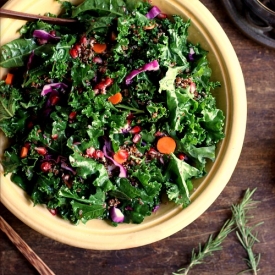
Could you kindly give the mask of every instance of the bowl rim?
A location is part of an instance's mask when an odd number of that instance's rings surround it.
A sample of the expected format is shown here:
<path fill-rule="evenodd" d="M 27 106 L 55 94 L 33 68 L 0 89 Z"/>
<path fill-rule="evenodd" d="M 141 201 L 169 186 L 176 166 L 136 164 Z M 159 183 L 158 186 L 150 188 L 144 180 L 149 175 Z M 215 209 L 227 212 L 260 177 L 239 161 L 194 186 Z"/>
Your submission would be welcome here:
<path fill-rule="evenodd" d="M 179 231 L 188 225 L 205 212 L 220 194 L 228 182 L 237 164 L 241 152 L 245 134 L 247 109 L 246 100 L 246 92 L 244 80 L 241 68 L 236 54 L 230 41 L 222 28 L 211 13 L 200 1 L 160 0 L 163 5 L 167 1 L 176 7 L 184 13 L 196 24 L 201 26 L 201 30 L 203 35 L 207 36 L 215 54 L 220 64 L 224 65 L 223 72 L 230 80 L 228 87 L 230 90 L 230 96 L 232 100 L 228 103 L 227 109 L 233 108 L 234 112 L 228 113 L 226 120 L 226 131 L 232 133 L 221 142 L 220 154 L 217 158 L 211 170 L 220 172 L 207 175 L 204 181 L 210 180 L 211 182 L 207 186 L 199 187 L 191 198 L 192 202 L 190 206 L 183 210 L 179 207 L 173 207 L 167 215 L 163 215 L 160 219 L 153 219 L 148 224 L 132 225 L 126 225 L 122 224 L 117 227 L 109 227 L 106 231 L 97 230 L 86 225 L 80 224 L 76 227 L 65 221 L 49 215 L 47 210 L 42 206 L 31 207 L 32 205 L 28 198 L 22 199 L 25 195 L 19 187 L 9 182 L 8 178 L 1 175 L 0 196 L 1 202 L 18 218 L 33 229 L 46 236 L 59 242 L 74 246 L 88 249 L 103 250 L 116 250 L 136 247 L 149 244 L 165 238 Z M 10 0 L 3 7 L 10 8 L 16 7 L 17 0 Z M 215 27 L 215 31 L 211 34 L 205 25 Z M 96 226 L 103 222 L 95 219 L 92 224 Z M 23 3 L 30 3 L 35 0 L 28 0 Z M 194 198 L 201 196 L 199 201 Z M 199 18 L 194 14 L 200 14 Z M 154 215 L 160 215 L 157 211 Z"/>

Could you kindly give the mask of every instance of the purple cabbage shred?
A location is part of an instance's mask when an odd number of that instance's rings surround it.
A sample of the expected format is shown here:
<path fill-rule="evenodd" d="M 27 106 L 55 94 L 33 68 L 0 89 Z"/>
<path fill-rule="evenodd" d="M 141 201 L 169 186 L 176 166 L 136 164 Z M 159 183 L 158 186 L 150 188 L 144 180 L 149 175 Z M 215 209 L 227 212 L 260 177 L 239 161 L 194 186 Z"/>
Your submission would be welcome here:
<path fill-rule="evenodd" d="M 44 30 L 34 30 L 33 35 L 33 37 L 49 42 L 50 41 L 56 41 L 60 40 L 60 37 L 55 36 L 51 34 Z"/>
<path fill-rule="evenodd" d="M 149 19 L 153 19 L 154 18 L 161 13 L 160 9 L 158 7 L 154 6 L 153 6 L 145 16 Z"/>
<path fill-rule="evenodd" d="M 55 91 L 55 89 L 61 88 L 66 89 L 68 87 L 65 83 L 59 82 L 57 83 L 53 83 L 45 85 L 42 90 L 41 95 L 41 96 L 45 96 L 45 95 L 54 91 Z"/>
<path fill-rule="evenodd" d="M 27 70 L 30 70 L 32 62 L 33 62 L 34 55 L 34 51 L 32 51 L 28 59 L 27 66 Z"/>
<path fill-rule="evenodd" d="M 127 172 L 125 168 L 120 164 L 115 161 L 110 155 L 110 147 L 109 149 L 110 145 L 107 143 L 109 142 L 105 142 L 105 146 L 104 144 L 103 149 L 104 156 L 112 162 L 115 166 L 119 168 L 120 171 L 119 176 L 121 178 L 126 178 L 127 176 Z"/>
<path fill-rule="evenodd" d="M 124 221 L 124 216 L 120 209 L 116 207 L 112 206 L 109 211 L 110 216 L 113 222 L 120 223 Z"/>
<path fill-rule="evenodd" d="M 188 60 L 190 61 L 194 61 L 195 59 L 195 52 L 193 48 L 190 48 L 188 55 Z"/>
<path fill-rule="evenodd" d="M 154 60 L 142 66 L 141 68 L 134 70 L 127 75 L 125 79 L 126 86 L 127 85 L 129 85 L 132 81 L 132 79 L 140 73 L 142 72 L 149 71 L 155 71 L 159 69 L 159 64 L 157 60 Z"/>

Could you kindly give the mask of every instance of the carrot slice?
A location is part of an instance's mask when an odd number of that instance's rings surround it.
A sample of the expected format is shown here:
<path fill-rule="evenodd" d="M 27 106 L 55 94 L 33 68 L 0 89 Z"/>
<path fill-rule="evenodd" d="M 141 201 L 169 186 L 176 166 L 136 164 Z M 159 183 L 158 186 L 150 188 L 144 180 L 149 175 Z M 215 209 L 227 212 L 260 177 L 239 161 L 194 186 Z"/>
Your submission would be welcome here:
<path fill-rule="evenodd" d="M 120 150 L 114 154 L 113 158 L 117 163 L 122 164 L 127 161 L 128 157 L 128 152 L 125 150 Z"/>
<path fill-rule="evenodd" d="M 108 100 L 110 102 L 114 105 L 120 103 L 122 101 L 122 97 L 123 98 L 121 93 L 119 92 L 109 97 Z"/>
<path fill-rule="evenodd" d="M 102 53 L 106 50 L 107 46 L 106 44 L 95 43 L 93 46 L 93 48 L 94 52 L 98 53 Z"/>
<path fill-rule="evenodd" d="M 14 77 L 14 74 L 10 73 L 8 73 L 6 77 L 5 82 L 7 85 L 11 85 Z"/>
<path fill-rule="evenodd" d="M 144 26 L 143 29 L 146 30 L 150 30 L 154 28 L 155 26 L 155 24 L 151 24 L 153 25 Z"/>
<path fill-rule="evenodd" d="M 170 137 L 166 136 L 164 136 L 159 139 L 157 143 L 157 148 L 160 153 L 166 154 L 170 154 L 174 152 L 176 148 L 176 143 L 174 139 Z"/>
<path fill-rule="evenodd" d="M 21 148 L 20 154 L 20 158 L 24 158 L 27 157 L 28 152 L 28 148 L 24 146 Z"/>
<path fill-rule="evenodd" d="M 128 160 L 124 158 L 123 157 L 122 159 L 120 155 L 116 153 L 117 154 L 114 154 L 113 158 L 117 163 L 122 164 Z"/>

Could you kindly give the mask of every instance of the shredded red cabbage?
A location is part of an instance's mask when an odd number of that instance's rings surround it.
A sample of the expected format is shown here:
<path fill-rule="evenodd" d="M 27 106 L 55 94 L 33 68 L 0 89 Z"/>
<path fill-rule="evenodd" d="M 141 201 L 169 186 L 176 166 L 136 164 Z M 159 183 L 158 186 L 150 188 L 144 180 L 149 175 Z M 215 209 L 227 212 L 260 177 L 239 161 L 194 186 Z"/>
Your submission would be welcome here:
<path fill-rule="evenodd" d="M 43 30 L 34 30 L 33 35 L 33 37 L 47 41 L 53 41 L 60 40 L 60 37 L 54 36 L 51 34 Z"/>
<path fill-rule="evenodd" d="M 27 70 L 29 70 L 31 66 L 33 59 L 34 55 L 34 51 L 32 51 L 29 57 L 27 65 Z"/>
<path fill-rule="evenodd" d="M 118 163 L 108 154 L 107 150 L 107 146 L 106 143 L 103 147 L 103 152 L 105 157 L 108 159 L 116 166 L 120 169 L 120 172 L 119 177 L 122 178 L 126 178 L 127 176 L 127 172 L 125 168 L 120 164 Z"/>
<path fill-rule="evenodd" d="M 195 52 L 193 48 L 190 48 L 188 56 L 188 60 L 190 61 L 194 61 Z"/>
<path fill-rule="evenodd" d="M 76 175 L 76 171 L 74 170 L 64 162 L 61 162 L 61 168 L 62 168 L 71 172 L 75 175 Z"/>
<path fill-rule="evenodd" d="M 161 13 L 161 11 L 158 7 L 154 6 L 153 6 L 146 15 L 146 16 L 148 19 L 152 19 L 156 17 L 157 15 Z"/>
<path fill-rule="evenodd" d="M 109 212 L 110 214 L 110 216 L 113 222 L 115 222 L 120 223 L 124 221 L 124 216 L 120 209 L 119 208 L 112 206 L 114 207 L 111 207 Z"/>
<path fill-rule="evenodd" d="M 141 68 L 134 70 L 126 76 L 125 81 L 126 85 L 129 85 L 134 77 L 140 73 L 146 71 L 155 71 L 159 69 L 159 64 L 157 60 L 154 60 L 150 62 L 141 67 Z"/>
<path fill-rule="evenodd" d="M 53 91 L 58 88 L 64 88 L 64 89 L 68 87 L 65 83 L 59 82 L 57 83 L 53 83 L 45 85 L 42 90 L 41 95 L 42 96 L 44 96 L 49 93 Z"/>
<path fill-rule="evenodd" d="M 157 212 L 157 211 L 160 207 L 161 206 L 157 205 L 153 208 L 153 212 L 152 210 L 153 213 Z"/>

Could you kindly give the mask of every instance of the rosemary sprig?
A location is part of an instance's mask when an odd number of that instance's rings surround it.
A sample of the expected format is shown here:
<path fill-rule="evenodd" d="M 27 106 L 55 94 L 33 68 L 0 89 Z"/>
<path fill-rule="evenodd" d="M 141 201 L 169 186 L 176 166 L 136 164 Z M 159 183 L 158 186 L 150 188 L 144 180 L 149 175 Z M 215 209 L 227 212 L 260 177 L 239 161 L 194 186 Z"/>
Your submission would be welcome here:
<path fill-rule="evenodd" d="M 183 273 L 173 273 L 173 275 L 187 275 L 191 268 L 197 265 L 202 263 L 205 257 L 212 255 L 213 252 L 216 251 L 222 250 L 222 246 L 221 245 L 224 240 L 228 235 L 230 232 L 234 230 L 235 220 L 233 219 L 228 219 L 224 224 L 222 228 L 219 232 L 217 236 L 213 239 L 213 234 L 210 235 L 207 242 L 206 243 L 202 249 L 201 243 L 200 245 L 199 243 L 198 252 L 199 253 L 195 253 L 195 251 L 193 248 L 192 253 L 191 260 L 189 264 L 186 268 L 179 269 L 177 272 L 182 272 L 183 270 Z"/>
<path fill-rule="evenodd" d="M 241 272 L 239 274 L 250 271 L 252 271 L 254 275 L 256 275 L 259 270 L 258 267 L 260 260 L 260 254 L 254 254 L 253 249 L 255 242 L 260 242 L 257 238 L 258 232 L 253 233 L 254 229 L 263 223 L 263 221 L 253 226 L 248 226 L 248 218 L 254 218 L 252 217 L 247 217 L 247 211 L 251 209 L 256 207 L 257 201 L 253 201 L 251 198 L 254 193 L 257 190 L 255 189 L 251 191 L 248 189 L 245 193 L 244 197 L 242 201 L 239 205 L 233 205 L 231 209 L 234 217 L 237 228 L 236 234 L 240 242 L 246 251 L 248 255 L 248 259 L 245 260 L 249 269 Z"/>
<path fill-rule="evenodd" d="M 232 205 L 231 209 L 232 213 L 232 218 L 226 221 L 222 228 L 219 232 L 217 236 L 213 239 L 213 234 L 210 235 L 206 243 L 203 248 L 200 243 L 198 247 L 198 251 L 196 254 L 194 249 L 192 250 L 192 254 L 190 262 L 187 267 L 178 270 L 177 272 L 184 272 L 182 273 L 173 273 L 173 275 L 187 275 L 191 268 L 196 265 L 201 264 L 206 257 L 211 255 L 215 251 L 221 250 L 223 245 L 221 245 L 224 240 L 233 230 L 237 230 L 236 233 L 241 244 L 246 250 L 248 254 L 248 259 L 246 259 L 247 264 L 249 269 L 241 272 L 253 271 L 255 275 L 257 275 L 258 267 L 260 259 L 260 254 L 254 254 L 252 249 L 255 242 L 258 242 L 257 235 L 252 233 L 253 229 L 263 223 L 259 223 L 251 227 L 247 226 L 248 222 L 247 211 L 255 207 L 257 202 L 252 200 L 251 198 L 254 193 L 256 189 L 253 190 L 247 189 L 243 198 L 241 202 L 237 205 Z"/>

